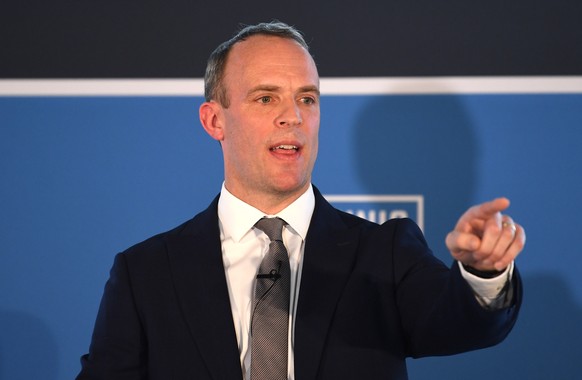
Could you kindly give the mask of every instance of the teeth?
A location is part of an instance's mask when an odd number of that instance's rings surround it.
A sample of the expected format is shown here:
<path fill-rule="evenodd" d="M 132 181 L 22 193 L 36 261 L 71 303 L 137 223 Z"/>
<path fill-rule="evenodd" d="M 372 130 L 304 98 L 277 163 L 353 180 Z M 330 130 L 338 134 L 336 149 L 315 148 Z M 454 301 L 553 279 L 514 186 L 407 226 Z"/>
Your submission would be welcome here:
<path fill-rule="evenodd" d="M 297 146 L 293 145 L 280 145 L 275 147 L 274 146 L 273 150 L 277 149 L 290 150 L 297 150 L 298 148 Z"/>

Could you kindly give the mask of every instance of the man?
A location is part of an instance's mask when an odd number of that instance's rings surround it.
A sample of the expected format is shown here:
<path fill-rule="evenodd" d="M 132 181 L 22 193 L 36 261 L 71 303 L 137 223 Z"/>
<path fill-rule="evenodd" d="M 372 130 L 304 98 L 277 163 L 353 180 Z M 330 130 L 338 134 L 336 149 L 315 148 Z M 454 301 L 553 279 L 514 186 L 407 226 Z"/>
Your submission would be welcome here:
<path fill-rule="evenodd" d="M 405 358 L 452 354 L 497 344 L 508 334 L 514 324 L 521 300 L 521 283 L 512 263 L 526 243 L 523 228 L 501 213 L 510 203 L 504 197 L 468 209 L 445 240 L 455 262 L 449 269 L 432 255 L 419 229 L 409 220 L 391 220 L 380 226 L 334 209 L 310 183 L 317 152 L 320 115 L 318 71 L 303 39 L 296 30 L 280 22 L 247 27 L 215 50 L 210 58 L 205 79 L 206 100 L 200 107 L 200 122 L 211 137 L 220 142 L 224 159 L 224 184 L 220 194 L 205 211 L 172 231 L 155 236 L 117 255 L 102 299 L 89 354 L 83 357 L 79 379 L 250 379 L 286 378 L 295 379 L 407 379 Z M 268 372 L 262 377 L 253 370 L 262 354 L 253 338 L 261 323 L 254 320 L 259 301 L 255 290 L 263 280 L 277 282 L 283 275 L 277 268 L 266 274 L 260 269 L 262 258 L 270 255 L 270 238 L 256 222 L 266 216 L 284 219 L 282 237 L 289 260 L 288 321 L 289 334 L 284 338 L 284 348 L 271 350 L 266 365 L 283 360 L 283 376 Z"/>

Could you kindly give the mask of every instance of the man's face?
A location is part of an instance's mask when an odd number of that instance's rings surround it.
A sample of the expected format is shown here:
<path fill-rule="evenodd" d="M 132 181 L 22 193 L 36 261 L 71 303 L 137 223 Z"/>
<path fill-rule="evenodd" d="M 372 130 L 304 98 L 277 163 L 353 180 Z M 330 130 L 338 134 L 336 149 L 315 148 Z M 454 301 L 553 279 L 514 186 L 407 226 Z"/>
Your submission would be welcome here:
<path fill-rule="evenodd" d="M 220 107 L 220 117 L 223 133 L 221 141 L 225 163 L 225 185 L 230 192 L 249 203 L 257 203 L 263 197 L 277 197 L 292 201 L 306 190 L 310 183 L 318 148 L 318 132 L 320 119 L 319 96 L 319 79 L 316 67 L 309 53 L 295 41 L 276 37 L 257 35 L 234 45 L 228 57 L 223 81 L 230 104 L 228 108 Z"/>

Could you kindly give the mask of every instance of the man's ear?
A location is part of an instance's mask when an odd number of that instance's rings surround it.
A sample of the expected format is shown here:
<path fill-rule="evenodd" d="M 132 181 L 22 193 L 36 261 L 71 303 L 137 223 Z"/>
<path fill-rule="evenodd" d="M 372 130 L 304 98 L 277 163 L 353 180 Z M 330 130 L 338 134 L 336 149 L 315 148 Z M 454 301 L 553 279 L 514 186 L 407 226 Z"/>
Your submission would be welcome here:
<path fill-rule="evenodd" d="M 224 139 L 223 120 L 222 107 L 217 102 L 213 101 L 209 101 L 202 104 L 199 109 L 199 115 L 201 123 L 206 132 L 214 139 L 220 142 Z"/>

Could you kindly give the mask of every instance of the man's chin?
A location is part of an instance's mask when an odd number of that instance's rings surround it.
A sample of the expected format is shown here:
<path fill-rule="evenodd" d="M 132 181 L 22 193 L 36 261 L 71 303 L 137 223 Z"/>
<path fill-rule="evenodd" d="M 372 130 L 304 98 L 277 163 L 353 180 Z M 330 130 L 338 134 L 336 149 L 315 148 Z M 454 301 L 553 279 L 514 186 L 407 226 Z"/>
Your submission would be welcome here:
<path fill-rule="evenodd" d="M 310 181 L 304 179 L 300 181 L 296 180 L 279 181 L 274 184 L 274 189 L 278 194 L 283 195 L 290 195 L 288 196 L 296 195 L 298 196 L 304 193 L 307 189 L 309 187 Z"/>

